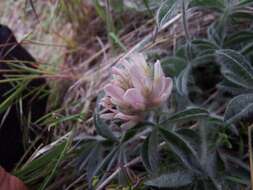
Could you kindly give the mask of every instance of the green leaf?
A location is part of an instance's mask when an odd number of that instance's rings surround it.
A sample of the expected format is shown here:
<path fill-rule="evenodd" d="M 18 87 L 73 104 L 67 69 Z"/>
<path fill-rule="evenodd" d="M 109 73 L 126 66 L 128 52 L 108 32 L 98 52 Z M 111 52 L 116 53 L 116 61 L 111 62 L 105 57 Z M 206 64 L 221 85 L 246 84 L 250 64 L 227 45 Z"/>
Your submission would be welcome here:
<path fill-rule="evenodd" d="M 65 152 L 66 146 L 69 144 L 66 142 L 64 142 L 60 144 L 51 149 L 50 151 L 39 157 L 35 159 L 28 164 L 23 167 L 23 168 L 16 171 L 15 174 L 17 176 L 21 179 L 26 183 L 29 184 L 34 183 L 41 178 L 45 179 L 43 178 L 45 177 L 40 175 L 43 173 L 45 173 L 42 175 L 48 176 L 52 170 L 52 165 L 54 165 L 62 154 L 63 153 Z"/>
<path fill-rule="evenodd" d="M 174 154 L 178 156 L 178 157 L 186 167 L 194 171 L 197 171 L 199 166 L 199 159 L 196 152 L 189 142 L 188 142 L 175 132 L 173 131 L 169 131 L 160 127 L 159 129 L 160 133 L 166 141 L 168 144 L 171 150 Z"/>
<path fill-rule="evenodd" d="M 104 138 L 109 139 L 113 141 L 118 141 L 117 137 L 113 134 L 113 133 L 104 122 L 100 119 L 99 114 L 94 114 L 94 121 L 97 133 L 103 137 L 106 137 Z"/>
<path fill-rule="evenodd" d="M 60 116 L 60 117 L 55 119 L 49 123 L 48 124 L 49 127 L 54 127 L 60 125 L 62 123 L 69 121 L 77 121 L 84 118 L 84 114 L 86 113 L 80 113 L 76 114 L 67 116 Z"/>
<path fill-rule="evenodd" d="M 147 127 L 151 125 L 151 124 L 146 122 L 142 122 L 142 123 L 137 124 L 135 127 L 131 128 L 125 132 L 122 136 L 120 141 L 122 142 L 120 143 L 126 142 L 131 139 L 133 138 L 137 135 L 138 135 L 139 132 L 142 132 L 142 130 L 147 128 Z"/>
<path fill-rule="evenodd" d="M 109 161 L 106 166 L 105 170 L 102 172 L 104 173 L 100 180 L 98 184 L 100 184 L 104 182 L 104 180 L 106 180 L 108 176 L 108 174 L 112 171 L 115 166 L 115 164 L 117 164 L 119 157 L 120 151 L 116 151 L 114 155 L 112 156 L 110 160 L 107 161 Z M 106 160 L 102 161 L 105 162 L 105 161 Z M 109 159 L 108 156 L 107 158 Z M 119 150 L 118 148 L 117 150 Z"/>
<path fill-rule="evenodd" d="M 160 28 L 166 23 L 180 12 L 181 8 L 181 1 L 179 0 L 165 0 L 161 5 L 157 12 L 156 17 L 156 21 L 159 28 Z"/>
<path fill-rule="evenodd" d="M 242 94 L 232 99 L 229 103 L 226 109 L 224 117 L 224 120 L 230 123 L 233 122 L 234 122 L 244 117 L 247 117 L 252 116 L 253 112 L 253 94 Z"/>
<path fill-rule="evenodd" d="M 106 21 L 106 14 L 107 14 L 103 7 L 100 5 L 99 0 L 92 0 L 93 3 L 96 11 L 97 13 L 101 18 L 102 19 L 104 20 L 102 21 Z"/>
<path fill-rule="evenodd" d="M 158 147 L 158 136 L 157 131 L 155 128 L 151 133 L 145 140 L 142 147 L 141 154 L 142 160 L 145 167 L 152 175 L 156 174 L 156 173 L 158 169 L 159 156 Z"/>
<path fill-rule="evenodd" d="M 223 47 L 226 32 L 225 28 L 227 20 L 226 14 L 225 16 L 224 14 L 220 19 L 210 25 L 207 32 L 208 34 L 208 41 L 209 39 L 212 43 L 216 44 L 217 47 Z"/>
<path fill-rule="evenodd" d="M 252 42 L 253 40 L 253 32 L 249 31 L 240 31 L 232 35 L 225 38 L 224 45 L 226 47 L 232 47 L 230 46 L 241 44 L 239 43 Z"/>
<path fill-rule="evenodd" d="M 18 84 L 15 88 L 16 88 L 14 92 L 10 95 L 2 102 L 1 101 L 0 108 L 0 113 L 1 113 L 7 110 L 13 103 L 17 101 L 17 99 L 21 97 L 23 92 L 27 86 L 28 82 L 29 81 L 23 81 L 22 84 Z"/>
<path fill-rule="evenodd" d="M 98 143 L 92 150 L 89 155 L 88 161 L 87 164 L 87 176 L 89 185 L 92 186 L 92 182 L 95 172 L 96 170 L 97 172 L 97 168 L 100 164 L 102 160 L 102 148 L 101 144 Z"/>
<path fill-rule="evenodd" d="M 194 179 L 194 175 L 191 172 L 182 170 L 181 171 L 173 172 L 166 174 L 164 174 L 158 177 L 145 182 L 145 185 L 157 188 L 179 188 L 184 187 L 193 183 Z"/>
<path fill-rule="evenodd" d="M 118 36 L 118 35 L 113 32 L 111 32 L 110 31 L 109 36 L 116 45 L 119 45 L 117 46 L 123 49 L 121 50 L 127 51 L 127 48 L 123 43 Z"/>
<path fill-rule="evenodd" d="M 222 188 L 221 184 L 218 183 L 216 179 L 209 177 L 208 176 L 208 180 L 202 180 L 204 186 L 204 190 L 222 190 Z"/>
<path fill-rule="evenodd" d="M 108 168 L 105 170 L 107 170 L 106 172 L 111 169 L 112 166 L 110 166 L 110 162 L 116 159 L 113 158 L 116 156 L 118 156 L 118 147 L 114 147 L 103 159 L 100 163 L 101 164 L 97 165 L 96 169 L 94 169 L 94 171 L 92 175 L 93 177 L 98 175 L 100 172 L 104 171 L 105 168 Z"/>
<path fill-rule="evenodd" d="M 205 39 L 195 39 L 197 40 L 193 40 L 192 43 L 197 49 L 202 50 L 208 50 L 206 49 L 211 50 L 215 50 L 219 48 L 216 44 L 209 40 Z"/>
<path fill-rule="evenodd" d="M 110 0 L 109 3 L 110 1 L 110 5 L 115 12 L 120 12 L 124 11 L 124 7 L 123 0 Z"/>
<path fill-rule="evenodd" d="M 196 108 L 192 107 L 194 108 L 187 108 L 187 109 L 176 113 L 169 117 L 166 121 L 167 122 L 172 122 L 183 121 L 195 119 L 199 119 L 205 117 L 206 117 L 210 114 L 209 113 L 206 109 L 200 108 Z"/>
<path fill-rule="evenodd" d="M 232 82 L 227 79 L 225 79 L 217 85 L 218 88 L 223 90 L 224 91 L 228 92 L 234 95 L 242 94 L 247 93 L 251 92 L 250 91 L 249 89 L 245 89 L 245 88 L 236 84 Z"/>
<path fill-rule="evenodd" d="M 52 179 L 56 173 L 57 168 L 59 167 L 61 162 L 64 158 L 64 155 L 66 155 L 66 153 L 70 144 L 70 140 L 68 141 L 67 142 L 63 148 L 63 149 L 60 153 L 58 157 L 55 161 L 55 163 L 51 170 L 48 171 L 50 171 L 49 175 L 45 178 L 43 184 L 42 183 L 39 189 L 40 190 L 45 190 L 47 187 L 49 183 Z"/>
<path fill-rule="evenodd" d="M 122 185 L 123 186 L 127 186 L 129 183 L 129 176 L 127 171 L 123 169 L 122 171 L 121 169 L 117 176 L 118 178 L 118 184 Z M 119 152 L 118 161 L 117 159 L 118 163 L 117 164 L 122 166 L 123 165 L 127 164 L 128 162 L 128 161 L 125 148 L 124 146 L 123 146 L 119 148 Z"/>
<path fill-rule="evenodd" d="M 253 3 L 253 1 L 251 0 L 240 0 L 240 5 L 252 5 Z"/>
<path fill-rule="evenodd" d="M 187 64 L 186 60 L 179 57 L 170 57 L 168 58 L 167 58 L 161 61 L 161 64 L 166 75 L 173 76 L 171 77 L 175 76 L 174 77 L 179 75 L 182 70 L 184 69 Z"/>
<path fill-rule="evenodd" d="M 178 91 L 178 93 L 182 96 L 187 96 L 188 94 L 188 80 L 191 70 L 191 66 L 189 63 L 183 71 L 181 71 L 181 72 L 177 78 L 176 79 L 176 87 Z"/>
<path fill-rule="evenodd" d="M 241 51 L 242 54 L 247 55 L 251 53 L 252 51 L 253 53 L 253 42 L 252 42 L 250 43 L 249 43 L 243 47 L 243 49 Z"/>
<path fill-rule="evenodd" d="M 124 4 L 126 8 L 133 9 L 137 11 L 150 11 L 156 9 L 160 6 L 163 1 L 164 0 L 128 0 L 126 1 L 124 0 Z"/>
<path fill-rule="evenodd" d="M 221 11 L 225 8 L 224 1 L 225 0 L 193 0 L 192 3 L 193 6 L 197 6 L 210 8 L 214 8 Z"/>
<path fill-rule="evenodd" d="M 220 50 L 216 51 L 217 59 L 218 57 L 218 62 L 221 64 L 222 68 L 221 70 L 224 76 L 230 81 L 238 85 L 249 89 L 253 89 L 253 68 L 249 62 L 244 56 L 237 52 L 233 50 Z"/>
<path fill-rule="evenodd" d="M 251 21 L 253 18 L 253 13 L 250 7 L 247 8 L 249 9 L 245 8 L 241 8 L 235 9 L 232 15 L 230 16 L 233 18 L 239 20 L 237 21 L 244 20 Z"/>
<path fill-rule="evenodd" d="M 243 178 L 240 176 L 226 176 L 225 179 L 232 182 L 236 184 L 249 185 L 250 184 L 249 179 L 248 177 Z"/>

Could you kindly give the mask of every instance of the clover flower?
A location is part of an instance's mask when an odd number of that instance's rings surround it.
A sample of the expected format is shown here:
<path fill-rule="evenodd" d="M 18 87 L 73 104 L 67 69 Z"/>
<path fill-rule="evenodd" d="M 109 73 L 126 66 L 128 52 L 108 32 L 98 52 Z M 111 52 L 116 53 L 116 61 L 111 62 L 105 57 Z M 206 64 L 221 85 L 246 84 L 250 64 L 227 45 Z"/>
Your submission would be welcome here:
<path fill-rule="evenodd" d="M 144 116 L 146 112 L 155 108 L 159 107 L 167 100 L 171 93 L 173 85 L 172 79 L 165 76 L 160 63 L 158 60 L 154 65 L 149 65 L 146 61 L 143 54 L 137 53 L 139 54 L 134 54 L 127 59 L 121 61 L 118 65 L 112 68 L 112 79 L 109 84 L 104 87 L 105 95 L 100 104 L 104 107 L 104 109 L 101 114 L 101 118 L 108 120 L 116 119 L 120 119 L 125 122 L 125 125 L 133 125 L 139 122 L 144 120 Z"/>

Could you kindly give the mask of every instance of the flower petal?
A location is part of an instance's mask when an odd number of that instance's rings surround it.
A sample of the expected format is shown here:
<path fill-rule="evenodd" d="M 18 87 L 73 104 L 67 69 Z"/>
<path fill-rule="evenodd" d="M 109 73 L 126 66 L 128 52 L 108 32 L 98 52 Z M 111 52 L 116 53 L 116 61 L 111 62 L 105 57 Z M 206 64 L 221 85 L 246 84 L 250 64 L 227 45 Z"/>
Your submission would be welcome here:
<path fill-rule="evenodd" d="M 99 104 L 104 107 L 107 108 L 111 108 L 112 106 L 111 98 L 107 96 L 106 96 L 101 99 Z"/>
<path fill-rule="evenodd" d="M 122 68 L 118 68 L 114 66 L 113 68 L 112 66 L 112 74 L 115 75 L 116 75 L 122 79 L 120 80 L 126 80 L 128 75 L 127 70 L 125 70 Z"/>
<path fill-rule="evenodd" d="M 161 102 L 165 102 L 167 100 L 171 93 L 173 88 L 173 80 L 171 78 L 167 77 L 165 80 L 165 87 L 164 91 L 161 96 Z"/>
<path fill-rule="evenodd" d="M 133 65 L 132 68 L 131 66 L 129 71 L 132 82 L 134 87 L 141 90 L 144 86 L 145 85 L 144 82 L 145 78 L 144 78 L 145 76 L 141 73 L 136 65 Z"/>
<path fill-rule="evenodd" d="M 165 88 L 166 84 L 166 79 L 163 72 L 161 65 L 159 61 L 157 61 L 154 65 L 154 75 L 152 91 L 152 97 L 155 98 L 156 98 L 162 94 Z"/>
<path fill-rule="evenodd" d="M 173 88 L 173 84 L 172 79 L 168 77 L 168 78 L 163 77 L 165 78 L 163 79 L 162 80 L 164 84 L 164 86 L 163 90 L 160 89 L 159 91 L 154 88 L 152 93 L 152 97 L 151 106 L 156 107 L 160 106 L 161 104 L 162 103 L 166 101 L 170 95 Z M 156 88 L 158 88 L 157 86 Z"/>
<path fill-rule="evenodd" d="M 117 104 L 121 105 L 123 104 L 123 100 L 124 90 L 116 85 L 114 85 L 110 83 L 111 84 L 106 85 L 104 88 L 105 93 L 112 98 L 112 102 L 116 103 Z"/>
<path fill-rule="evenodd" d="M 119 113 L 115 115 L 114 118 L 116 119 L 120 119 L 126 121 L 138 121 L 139 119 L 139 117 L 135 115 L 127 115 L 123 113 Z"/>
<path fill-rule="evenodd" d="M 112 74 L 118 75 L 120 76 L 124 75 L 122 73 L 122 70 L 115 66 L 113 67 L 112 68 Z"/>
<path fill-rule="evenodd" d="M 152 96 L 152 98 L 155 98 L 160 97 L 166 87 L 166 78 L 164 77 L 157 79 L 153 81 Z"/>
<path fill-rule="evenodd" d="M 100 117 L 101 118 L 107 120 L 112 120 L 116 114 L 114 113 L 103 113 L 105 114 L 101 114 Z"/>
<path fill-rule="evenodd" d="M 128 130 L 138 124 L 138 121 L 130 121 L 123 123 L 120 127 L 126 131 L 127 130 Z"/>
<path fill-rule="evenodd" d="M 145 75 L 150 74 L 149 71 L 150 73 L 150 69 L 147 63 L 143 54 L 139 53 L 134 53 L 136 54 L 132 54 L 131 59 L 132 57 L 131 61 L 132 59 L 133 64 L 137 65 L 142 73 Z"/>
<path fill-rule="evenodd" d="M 145 100 L 141 93 L 138 89 L 134 88 L 130 88 L 132 89 L 128 89 L 125 93 L 123 98 L 125 102 L 126 102 L 131 105 L 134 109 L 139 110 L 143 110 L 145 107 Z"/>
<path fill-rule="evenodd" d="M 154 80 L 158 80 L 164 77 L 164 73 L 161 66 L 159 59 L 154 65 Z"/>

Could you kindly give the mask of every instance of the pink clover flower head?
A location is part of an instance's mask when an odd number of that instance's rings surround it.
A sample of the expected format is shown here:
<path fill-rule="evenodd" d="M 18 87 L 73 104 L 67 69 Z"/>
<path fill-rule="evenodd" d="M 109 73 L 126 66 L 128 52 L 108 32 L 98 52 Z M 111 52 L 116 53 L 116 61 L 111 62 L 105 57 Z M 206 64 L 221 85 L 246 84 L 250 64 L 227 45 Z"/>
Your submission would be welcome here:
<path fill-rule="evenodd" d="M 143 54 L 138 53 L 132 54 L 129 58 L 122 61 L 112 68 L 112 79 L 109 84 L 104 87 L 105 95 L 100 104 L 105 108 L 102 112 L 101 117 L 108 120 L 116 119 L 120 119 L 126 123 L 123 125 L 133 125 L 143 120 L 144 118 L 144 113 L 150 110 L 161 106 L 169 97 L 172 91 L 173 85 L 172 79 L 165 76 L 159 61 L 155 62 L 155 64 L 151 65 L 147 63 Z"/>

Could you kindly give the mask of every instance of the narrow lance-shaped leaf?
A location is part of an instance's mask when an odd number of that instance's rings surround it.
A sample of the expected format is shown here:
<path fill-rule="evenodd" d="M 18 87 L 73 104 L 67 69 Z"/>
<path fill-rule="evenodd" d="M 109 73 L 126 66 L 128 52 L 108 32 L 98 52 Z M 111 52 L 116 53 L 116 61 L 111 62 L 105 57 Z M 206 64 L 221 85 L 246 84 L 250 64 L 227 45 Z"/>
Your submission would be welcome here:
<path fill-rule="evenodd" d="M 16 171 L 15 174 L 17 176 L 21 179 L 26 183 L 27 181 L 27 183 L 32 179 L 38 179 L 41 177 L 41 173 L 44 172 L 48 175 L 49 175 L 50 170 L 48 170 L 48 167 L 50 167 L 50 164 L 54 164 L 54 163 L 60 156 L 65 150 L 66 146 L 67 146 L 67 142 L 64 142 L 56 146 L 52 149 L 40 157 L 37 158 L 33 160 L 24 167 L 21 169 Z"/>
<path fill-rule="evenodd" d="M 156 174 L 158 167 L 159 158 L 158 145 L 158 134 L 156 129 L 154 129 L 151 133 L 146 139 L 143 144 L 141 154 L 143 163 L 145 167 L 152 175 Z"/>
<path fill-rule="evenodd" d="M 230 123 L 230 122 L 234 122 L 244 117 L 252 117 L 253 113 L 253 94 L 242 94 L 232 99 L 229 103 L 226 109 L 225 113 L 224 120 Z"/>
<path fill-rule="evenodd" d="M 145 182 L 145 185 L 157 188 L 179 188 L 184 187 L 193 183 L 194 177 L 194 176 L 191 172 L 183 170 L 179 171 L 166 174 L 164 174 L 158 177 Z"/>
<path fill-rule="evenodd" d="M 185 59 L 178 57 L 169 57 L 169 58 L 162 60 L 161 63 L 164 71 L 167 75 L 175 77 L 179 75 L 180 72 L 184 69 L 187 64 Z"/>
<path fill-rule="evenodd" d="M 156 19 L 157 24 L 159 28 L 161 27 L 167 22 L 174 16 L 178 13 L 180 12 L 181 8 L 181 1 L 179 0 L 167 0 L 163 2 L 157 12 Z"/>
<path fill-rule="evenodd" d="M 87 175 L 89 186 L 92 187 L 92 182 L 94 176 L 95 178 L 94 174 L 96 170 L 102 159 L 101 150 L 102 149 L 101 144 L 97 144 L 93 149 L 90 154 L 89 157 L 87 165 Z"/>
<path fill-rule="evenodd" d="M 96 168 L 96 170 L 94 170 L 93 176 L 99 175 L 98 174 L 98 173 L 104 170 L 108 165 L 112 159 L 117 153 L 118 149 L 118 147 L 114 147 L 102 161 Z"/>
<path fill-rule="evenodd" d="M 253 89 L 253 68 L 249 62 L 244 56 L 237 52 L 233 50 L 220 50 L 216 51 L 216 53 L 218 60 L 222 67 L 221 71 L 228 80 L 236 84 L 245 88 L 252 89 Z"/>
<path fill-rule="evenodd" d="M 168 144 L 172 152 L 179 157 L 179 158 L 182 162 L 187 168 L 197 172 L 199 167 L 199 159 L 196 152 L 190 143 L 189 143 L 180 136 L 175 132 L 173 131 L 169 131 L 160 127 L 160 130 L 159 130 L 161 134 L 164 138 Z"/>
<path fill-rule="evenodd" d="M 94 117 L 94 121 L 96 129 L 98 134 L 108 139 L 115 141 L 117 141 L 117 138 L 104 122 L 100 119 L 99 114 L 95 114 Z"/>
<path fill-rule="evenodd" d="M 213 8 L 217 10 L 221 11 L 225 8 L 224 1 L 225 0 L 193 0 L 192 3 L 193 6 L 204 7 Z"/>
<path fill-rule="evenodd" d="M 17 89 L 7 98 L 2 102 L 1 101 L 0 108 L 0 113 L 3 112 L 17 100 L 17 99 L 21 97 L 22 93 L 26 87 L 28 83 L 28 81 L 25 81 L 21 84 L 16 86 Z"/>
<path fill-rule="evenodd" d="M 176 87 L 180 95 L 185 96 L 189 95 L 188 94 L 188 80 L 191 70 L 191 66 L 189 63 L 184 70 L 182 70 L 178 77 L 176 79 Z"/>
<path fill-rule="evenodd" d="M 244 43 L 247 42 L 245 43 L 252 42 L 253 40 L 253 32 L 249 31 L 241 31 L 237 32 L 237 33 L 230 36 L 226 37 L 224 43 L 225 47 L 231 47 L 232 45 L 236 45 L 240 43 Z"/>
<path fill-rule="evenodd" d="M 49 174 L 44 180 L 44 181 L 41 185 L 39 189 L 40 190 L 45 190 L 48 186 L 50 182 L 53 178 L 57 170 L 58 167 L 59 169 L 59 166 L 64 157 L 64 156 L 66 153 L 70 144 L 70 138 L 65 144 L 63 148 L 63 149 L 60 154 L 55 161 L 55 162 L 52 169 L 51 169 Z"/>
<path fill-rule="evenodd" d="M 187 108 L 187 109 L 176 113 L 171 116 L 165 121 L 163 122 L 167 122 L 170 121 L 168 122 L 184 121 L 188 120 L 197 119 L 201 118 L 206 117 L 210 114 L 209 113 L 206 109 L 201 108 L 197 108 L 191 107 L 193 108 Z"/>

